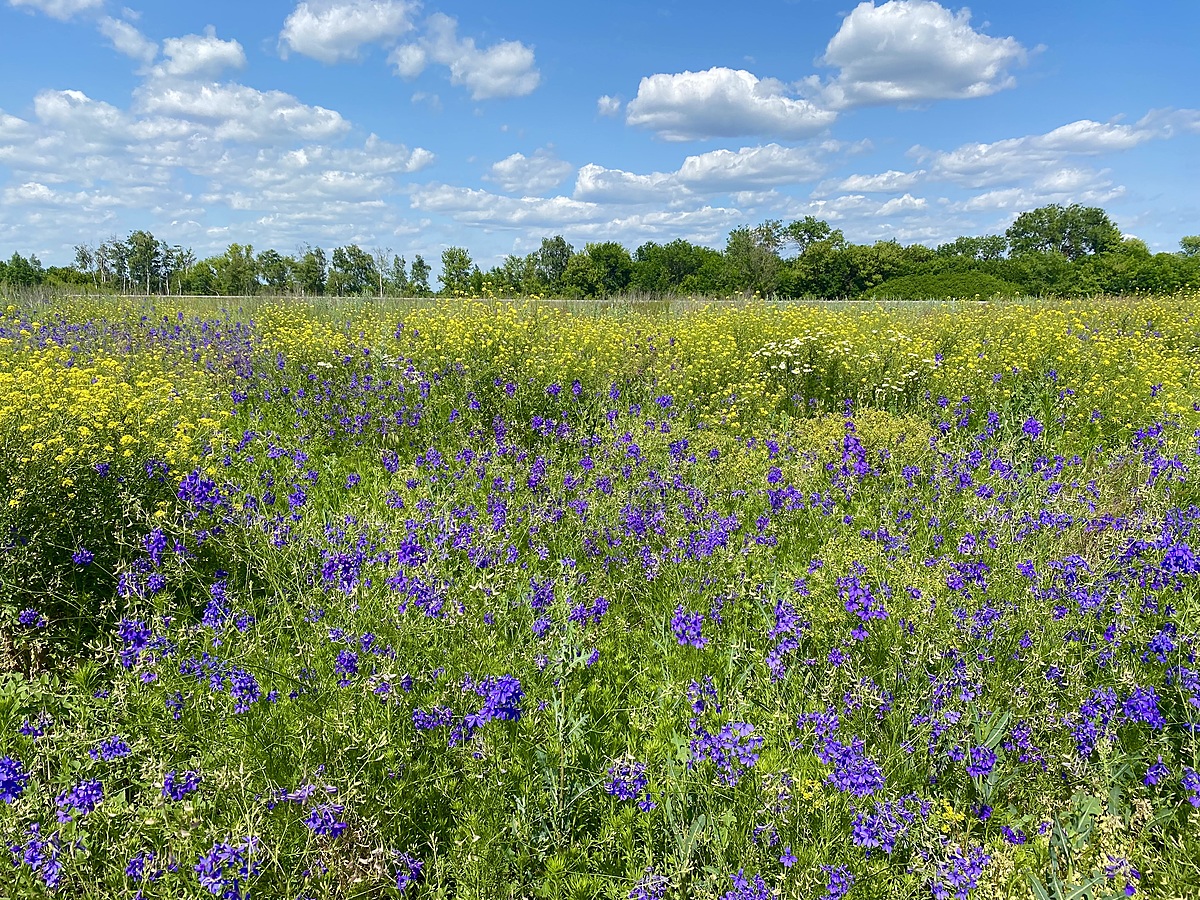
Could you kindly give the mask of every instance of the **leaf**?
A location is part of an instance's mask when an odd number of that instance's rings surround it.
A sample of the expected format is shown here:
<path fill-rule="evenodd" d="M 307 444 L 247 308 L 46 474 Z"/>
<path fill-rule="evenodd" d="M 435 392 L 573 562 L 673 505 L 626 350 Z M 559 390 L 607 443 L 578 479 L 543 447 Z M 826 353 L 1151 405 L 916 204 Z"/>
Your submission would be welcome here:
<path fill-rule="evenodd" d="M 1026 872 L 1032 891 L 1036 900 L 1053 900 L 1046 887 L 1038 877 L 1031 872 Z"/>

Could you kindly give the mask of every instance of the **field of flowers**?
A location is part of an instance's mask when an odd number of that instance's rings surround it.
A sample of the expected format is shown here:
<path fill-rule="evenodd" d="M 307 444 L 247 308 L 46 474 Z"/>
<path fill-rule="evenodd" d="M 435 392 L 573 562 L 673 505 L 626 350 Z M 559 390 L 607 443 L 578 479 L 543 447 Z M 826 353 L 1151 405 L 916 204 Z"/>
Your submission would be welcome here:
<path fill-rule="evenodd" d="M 1200 882 L 1200 663 L 1200 296 L 1166 298 L 882 308 L 755 304 L 686 308 L 447 301 L 405 305 L 334 301 L 0 301 L 0 897 L 827 899 L 1193 897 Z"/>

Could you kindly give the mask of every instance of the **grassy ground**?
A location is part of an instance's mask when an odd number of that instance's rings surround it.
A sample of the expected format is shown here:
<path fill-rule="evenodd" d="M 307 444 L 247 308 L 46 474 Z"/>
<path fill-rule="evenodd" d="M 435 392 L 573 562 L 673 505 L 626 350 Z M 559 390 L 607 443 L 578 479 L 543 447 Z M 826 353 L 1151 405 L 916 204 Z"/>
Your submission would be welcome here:
<path fill-rule="evenodd" d="M 11 303 L 0 325 L 0 751 L 0 892 L 16 897 L 427 897 L 796 898 L 1186 896 L 1200 880 L 1196 549 L 1198 297 L 850 309 L 792 305 L 568 307 L 542 304 L 76 299 Z"/>

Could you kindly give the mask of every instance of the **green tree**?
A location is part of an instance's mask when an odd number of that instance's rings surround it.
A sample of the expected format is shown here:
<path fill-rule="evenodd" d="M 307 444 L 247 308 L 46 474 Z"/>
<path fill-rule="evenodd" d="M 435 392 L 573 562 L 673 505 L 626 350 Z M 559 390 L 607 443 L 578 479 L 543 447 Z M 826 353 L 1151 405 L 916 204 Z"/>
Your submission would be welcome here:
<path fill-rule="evenodd" d="M 228 296 L 245 296 L 257 293 L 259 286 L 257 265 L 252 246 L 233 243 L 227 249 L 223 255 L 209 259 L 214 271 L 214 288 L 218 294 Z"/>
<path fill-rule="evenodd" d="M 416 254 L 410 269 L 410 284 L 413 295 L 417 297 L 429 297 L 432 293 L 430 282 L 431 268 L 421 255 Z"/>
<path fill-rule="evenodd" d="M 599 293 L 610 296 L 620 294 L 628 289 L 633 275 L 634 263 L 629 251 L 622 245 L 616 242 L 587 243 L 585 253 L 599 273 L 600 288 Z M 564 273 L 565 281 L 568 273 Z"/>
<path fill-rule="evenodd" d="M 537 257 L 536 265 L 538 277 L 546 286 L 547 291 L 552 294 L 562 293 L 562 280 L 574 249 L 560 234 L 550 238 L 543 238 L 540 249 L 536 251 Z"/>
<path fill-rule="evenodd" d="M 440 292 L 442 296 L 467 296 L 471 291 L 471 279 L 473 264 L 470 254 L 465 248 L 457 247 L 448 247 L 441 254 L 442 271 L 439 277 L 442 286 Z"/>
<path fill-rule="evenodd" d="M 585 252 L 571 255 L 561 281 L 562 291 L 566 296 L 574 298 L 592 298 L 604 293 L 604 271 L 595 259 Z"/>
<path fill-rule="evenodd" d="M 340 295 L 362 295 L 375 292 L 377 280 L 377 273 L 373 257 L 354 243 L 346 246 L 335 248 L 332 255 L 327 287 L 328 293 Z"/>
<path fill-rule="evenodd" d="M 633 289 L 649 293 L 662 294 L 688 292 L 717 293 L 727 289 L 725 258 L 721 253 L 710 248 L 696 246 L 683 239 L 678 239 L 662 245 L 649 241 L 638 247 L 634 254 L 634 269 L 630 284 Z"/>
<path fill-rule="evenodd" d="M 258 254 L 257 261 L 257 267 L 261 279 L 272 292 L 282 294 L 290 292 L 292 288 L 292 275 L 295 261 L 273 249 L 269 249 Z"/>
<path fill-rule="evenodd" d="M 731 286 L 736 290 L 766 296 L 776 293 L 782 261 L 774 248 L 775 242 L 769 233 L 764 238 L 764 232 L 744 226 L 734 229 L 728 236 L 725 253 Z"/>
<path fill-rule="evenodd" d="M 135 289 L 139 290 L 144 289 L 147 296 L 162 282 L 163 262 L 162 246 L 152 233 L 144 230 L 137 230 L 130 233 L 125 242 L 127 248 L 127 260 L 129 279 Z"/>
<path fill-rule="evenodd" d="M 1000 259 L 1006 251 L 1008 243 L 1005 237 L 1000 235 L 985 235 L 976 237 L 968 236 L 960 236 L 951 242 L 942 244 L 937 247 L 935 252 L 939 257 L 948 258 L 962 257 L 966 259 L 979 261 Z"/>
<path fill-rule="evenodd" d="M 99 245 L 96 251 L 95 261 L 101 284 L 106 284 L 111 281 L 119 285 L 121 291 L 127 290 L 128 276 L 128 248 L 123 240 L 113 237 Z"/>
<path fill-rule="evenodd" d="M 327 257 L 322 248 L 306 245 L 301 248 L 300 258 L 294 267 L 294 276 L 301 293 L 306 296 L 320 296 L 325 294 L 327 286 Z"/>
<path fill-rule="evenodd" d="M 394 296 L 408 296 L 411 290 L 407 268 L 407 262 L 403 256 L 393 255 L 385 281 L 386 288 L 389 295 Z"/>
<path fill-rule="evenodd" d="M 95 250 L 89 244 L 79 244 L 74 246 L 74 266 L 80 272 L 90 276 L 93 282 L 98 285 L 98 278 L 95 266 L 96 256 Z"/>
<path fill-rule="evenodd" d="M 1071 261 L 1093 254 L 1113 251 L 1119 248 L 1122 240 L 1120 231 L 1103 209 L 1075 204 L 1070 206 L 1050 205 L 1020 214 L 1005 233 L 1013 255 L 1048 252 L 1058 253 Z"/>
<path fill-rule="evenodd" d="M 27 258 L 22 256 L 18 253 L 14 252 L 7 264 L 4 280 L 9 284 L 15 286 L 35 286 L 41 284 L 44 280 L 45 275 L 43 267 L 37 256 L 32 254 Z"/>
<path fill-rule="evenodd" d="M 1200 235 L 1194 236 L 1186 236 L 1180 239 L 1181 255 L 1188 257 L 1200 257 Z"/>

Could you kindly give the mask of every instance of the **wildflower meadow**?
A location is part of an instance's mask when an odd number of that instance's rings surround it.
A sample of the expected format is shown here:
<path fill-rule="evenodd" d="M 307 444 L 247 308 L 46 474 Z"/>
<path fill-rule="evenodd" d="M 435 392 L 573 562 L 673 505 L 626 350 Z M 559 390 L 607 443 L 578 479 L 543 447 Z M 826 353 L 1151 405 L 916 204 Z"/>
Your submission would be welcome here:
<path fill-rule="evenodd" d="M 95 898 L 606 898 L 636 900 L 1191 897 L 1200 885 L 1200 663 L 1200 295 L 1146 298 L 908 305 L 547 303 L 453 300 L 6 298 L 0 314 L 0 896 Z"/>

